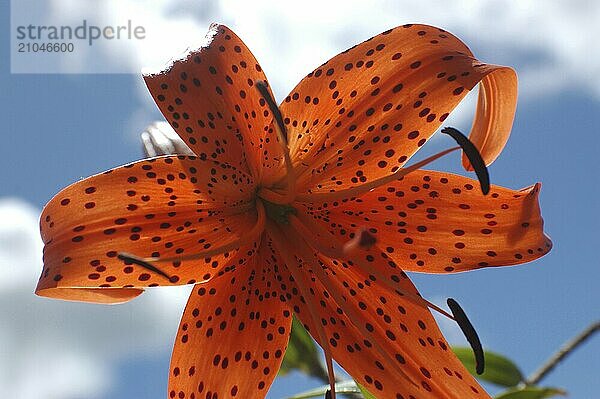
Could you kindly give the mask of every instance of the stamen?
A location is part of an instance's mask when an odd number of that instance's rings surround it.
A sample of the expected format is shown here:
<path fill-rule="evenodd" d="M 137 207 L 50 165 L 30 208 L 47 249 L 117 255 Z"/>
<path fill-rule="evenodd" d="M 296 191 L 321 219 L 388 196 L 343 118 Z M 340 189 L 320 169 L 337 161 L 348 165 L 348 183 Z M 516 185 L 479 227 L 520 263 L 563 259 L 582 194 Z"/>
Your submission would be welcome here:
<path fill-rule="evenodd" d="M 456 150 L 461 149 L 461 147 L 453 147 L 431 156 L 408 167 L 398 169 L 397 171 L 392 174 L 369 182 L 353 188 L 336 191 L 335 192 L 302 194 L 297 195 L 296 198 L 298 201 L 309 202 L 319 202 L 339 200 L 357 197 L 371 190 L 388 183 L 396 181 L 412 172 L 417 170 L 445 155 Z"/>
<path fill-rule="evenodd" d="M 398 288 L 374 268 L 364 263 L 363 258 L 359 256 L 349 258 L 347 253 L 342 249 L 343 247 L 333 235 L 316 223 L 312 223 L 310 219 L 301 214 L 302 220 L 295 216 L 290 216 L 291 226 L 297 230 L 311 247 L 326 256 L 336 259 L 347 259 L 359 265 L 361 269 L 373 275 L 378 281 L 383 283 L 389 288 L 416 304 L 422 306 L 429 308 L 456 322 L 464 333 L 474 352 L 476 363 L 476 372 L 481 375 L 484 370 L 484 354 L 480 340 L 475 329 L 466 314 L 457 302 L 451 298 L 446 301 L 452 313 L 452 316 L 447 312 L 436 305 L 417 295 L 405 291 Z M 315 235 L 320 235 L 323 239 L 318 241 L 311 238 Z M 320 243 L 325 242 L 330 243 L 328 248 Z M 360 251 L 355 250 L 352 254 L 353 255 Z"/>
<path fill-rule="evenodd" d="M 233 242 L 214 248 L 199 252 L 194 254 L 169 257 L 151 257 L 145 258 L 125 253 L 118 253 L 118 259 L 129 261 L 136 264 L 154 271 L 160 274 L 158 270 L 152 263 L 161 262 L 170 262 L 187 260 L 202 259 L 221 254 L 241 247 L 256 241 L 265 229 L 266 217 L 266 213 L 262 200 L 256 199 L 257 221 L 251 230 Z"/>
<path fill-rule="evenodd" d="M 283 153 L 286 170 L 285 183 L 285 193 L 281 194 L 265 187 L 260 188 L 258 195 L 268 201 L 277 204 L 289 204 L 294 200 L 296 192 L 296 176 L 294 172 L 287 140 L 287 132 L 281 112 L 270 93 L 266 82 L 262 81 L 256 81 L 255 85 L 266 102 L 270 109 L 276 122 L 275 127 L 279 143 Z"/>
<path fill-rule="evenodd" d="M 146 269 L 164 277 L 170 281 L 171 277 L 166 273 L 155 266 L 134 255 L 123 252 L 117 255 L 117 258 L 125 262 L 128 262 L 146 268 Z"/>
<path fill-rule="evenodd" d="M 489 173 L 482 157 L 479 151 L 471 141 L 466 136 L 456 129 L 451 127 L 446 127 L 441 130 L 441 132 L 450 136 L 460 145 L 472 166 L 478 178 L 482 192 L 486 196 L 490 190 L 490 184 Z"/>
<path fill-rule="evenodd" d="M 389 353 L 378 344 L 377 339 L 365 326 L 358 321 L 362 319 L 358 313 L 354 310 L 352 306 L 344 306 L 349 303 L 345 296 L 340 292 L 336 286 L 336 282 L 331 279 L 320 264 L 318 260 L 306 246 L 306 242 L 297 242 L 295 247 L 300 253 L 304 260 L 310 262 L 311 269 L 316 276 L 327 289 L 337 304 L 348 317 L 351 322 L 359 329 L 361 333 L 367 337 L 371 337 L 373 346 L 386 361 L 390 364 L 395 364 L 398 362 L 393 359 Z M 417 387 L 417 385 L 404 371 L 398 368 L 397 370 L 407 381 Z M 302 237 L 306 239 L 307 236 Z"/>
<path fill-rule="evenodd" d="M 270 93 L 267 87 L 267 83 L 263 81 L 256 81 L 255 84 L 260 93 L 263 97 L 267 103 L 276 121 L 277 126 L 280 130 L 278 132 L 278 136 L 286 146 L 288 144 L 287 139 L 287 133 L 281 112 L 273 98 Z"/>
<path fill-rule="evenodd" d="M 485 363 L 484 354 L 480 340 L 472 324 L 469 320 L 465 312 L 455 300 L 451 298 L 447 298 L 447 303 L 454 316 L 457 323 L 465 335 L 466 338 L 473 350 L 475 358 L 477 374 L 481 375 L 484 371 L 484 367 Z"/>
<path fill-rule="evenodd" d="M 284 262 L 288 265 L 287 269 L 290 273 L 296 282 L 301 295 L 305 298 L 305 302 L 308 308 L 312 320 L 322 344 L 325 355 L 329 383 L 330 385 L 329 398 L 335 399 L 335 377 L 333 367 L 332 356 L 331 351 L 326 334 L 322 326 L 318 316 L 318 312 L 315 308 L 312 301 L 309 300 L 310 293 L 303 275 L 295 270 L 293 265 L 297 263 L 292 257 L 290 252 L 284 242 L 280 241 L 279 237 L 283 237 L 281 233 L 275 226 L 273 226 L 269 222 L 268 229 L 274 232 L 270 235 L 275 245 L 279 250 L 280 255 L 284 258 Z"/>
<path fill-rule="evenodd" d="M 364 263 L 361 256 L 353 256 L 361 253 L 359 248 L 353 247 L 351 252 L 345 251 L 347 245 L 341 244 L 339 240 L 320 226 L 301 215 L 302 220 L 294 216 L 290 218 L 291 225 L 302 235 L 309 245 L 321 253 L 330 258 L 339 259 L 346 259 L 360 266 L 361 269 L 367 271 L 388 288 L 393 291 L 403 296 L 408 300 L 419 306 L 429 308 L 454 321 L 456 319 L 443 309 L 422 297 L 406 291 L 399 288 L 397 284 L 388 279 L 372 267 Z M 319 241 L 312 239 L 315 234 L 321 236 L 322 240 Z M 324 246 L 321 242 L 329 243 L 328 247 Z"/>
<path fill-rule="evenodd" d="M 258 192 L 258 196 L 266 201 L 273 203 L 273 204 L 284 205 L 290 204 L 294 199 L 289 191 L 282 194 L 270 188 L 264 187 L 260 187 Z M 287 175 L 286 178 L 287 181 Z"/>

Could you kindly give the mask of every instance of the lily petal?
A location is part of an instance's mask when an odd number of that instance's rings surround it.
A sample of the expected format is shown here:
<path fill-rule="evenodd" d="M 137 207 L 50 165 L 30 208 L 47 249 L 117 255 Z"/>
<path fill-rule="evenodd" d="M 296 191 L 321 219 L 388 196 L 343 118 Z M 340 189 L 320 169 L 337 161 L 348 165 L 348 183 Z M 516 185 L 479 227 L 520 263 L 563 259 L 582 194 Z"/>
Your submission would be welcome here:
<path fill-rule="evenodd" d="M 299 318 L 316 340 L 320 340 L 306 304 L 307 300 L 320 304 L 321 324 L 329 339 L 329 346 L 336 361 L 354 378 L 378 398 L 389 399 L 417 397 L 423 399 L 458 398 L 490 398 L 452 353 L 429 310 L 408 300 L 403 296 L 391 290 L 357 265 L 345 261 L 330 259 L 307 247 L 300 236 L 288 231 L 287 239 L 295 243 L 297 264 L 286 266 L 297 268 L 312 280 L 310 298 L 304 298 L 295 290 L 288 290 L 288 300 Z M 417 291 L 405 274 L 401 273 L 397 284 L 403 292 L 418 295 Z M 293 285 L 294 281 L 287 268 L 279 268 L 281 284 Z M 389 259 L 381 252 L 373 262 L 388 265 Z M 325 282 L 318 274 L 325 274 L 329 276 Z M 383 349 L 389 356 L 383 356 L 378 347 Z M 318 266 L 310 266 L 318 260 Z M 335 297 L 342 298 L 341 304 Z"/>
<path fill-rule="evenodd" d="M 205 284 L 198 284 L 192 292 L 180 324 L 172 356 L 169 381 L 169 397 L 176 398 L 212 397 L 263 398 L 276 375 L 286 349 L 291 327 L 292 318 L 281 289 L 272 283 L 272 276 L 276 271 L 263 261 L 260 255 L 253 257 L 236 268 L 235 272 L 225 274 Z"/>
<path fill-rule="evenodd" d="M 265 170 L 278 167 L 281 161 L 281 151 L 272 124 L 272 116 L 265 101 L 254 86 L 256 81 L 266 81 L 266 77 L 254 56 L 238 36 L 224 25 L 212 25 L 207 36 L 208 45 L 190 52 L 169 64 L 163 71 L 144 75 L 148 88 L 165 118 L 196 155 L 203 159 L 213 159 L 233 165 L 249 173 L 258 180 Z"/>
<path fill-rule="evenodd" d="M 355 199 L 345 202 L 313 204 L 309 207 L 309 213 L 343 241 L 348 241 L 359 228 L 367 228 L 375 238 L 377 248 L 383 251 L 406 271 L 434 273 L 460 272 L 484 267 L 513 265 L 529 262 L 546 254 L 551 249 L 551 240 L 543 233 L 543 223 L 538 202 L 540 183 L 519 192 L 493 185 L 489 195 L 482 196 L 476 181 L 454 174 L 423 170 L 418 170 L 391 184 L 384 185 Z"/>
<path fill-rule="evenodd" d="M 468 92 L 487 76 L 494 75 L 483 82 L 486 101 L 480 101 L 472 137 L 481 146 L 484 158 L 489 164 L 504 145 L 510 131 L 516 102 L 516 76 L 510 68 L 483 64 L 474 58 L 464 43 L 446 31 L 425 25 L 405 25 L 380 34 L 334 57 L 304 78 L 280 106 L 287 124 L 292 158 L 298 173 L 298 188 L 308 192 L 331 191 L 352 187 L 390 174 L 403 165 L 429 138 Z"/>
<path fill-rule="evenodd" d="M 209 248 L 216 248 L 233 241 L 250 229 L 257 221 L 256 211 L 248 212 L 250 199 L 255 189 L 253 179 L 231 166 L 184 156 L 168 156 L 135 162 L 80 181 L 64 189 L 47 204 L 41 215 L 41 231 L 44 244 L 44 267 L 36 291 L 38 295 L 70 300 L 114 303 L 128 300 L 142 293 L 138 288 L 160 285 L 186 284 L 210 279 L 236 256 L 235 250 L 208 258 L 175 262 L 160 262 L 155 265 L 171 278 L 152 272 L 138 265 L 127 264 L 116 258 L 119 253 L 128 252 L 141 257 L 165 257 L 190 255 Z"/>
<path fill-rule="evenodd" d="M 495 70 L 495 66 L 483 65 L 480 71 L 491 68 L 490 74 L 484 76 L 480 83 L 477 107 L 469 138 L 475 144 L 487 165 L 491 164 L 499 155 L 508 140 L 512 126 L 516 109 L 518 89 L 517 76 L 513 69 L 506 68 Z M 467 157 L 463 154 L 462 162 L 465 169 L 471 171 L 473 170 Z"/>

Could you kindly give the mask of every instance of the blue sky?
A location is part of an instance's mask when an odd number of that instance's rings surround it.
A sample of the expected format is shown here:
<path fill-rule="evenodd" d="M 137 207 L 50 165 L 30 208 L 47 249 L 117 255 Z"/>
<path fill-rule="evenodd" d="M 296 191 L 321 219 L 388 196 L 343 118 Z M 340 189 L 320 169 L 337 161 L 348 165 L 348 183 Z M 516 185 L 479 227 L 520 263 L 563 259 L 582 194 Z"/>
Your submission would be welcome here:
<path fill-rule="evenodd" d="M 273 25 L 282 35 L 265 34 L 264 26 L 289 15 L 264 1 L 257 2 L 257 10 L 271 10 L 258 16 L 232 11 L 228 0 L 214 7 L 190 11 L 189 17 L 197 23 L 200 41 L 211 19 L 227 22 L 254 50 L 251 42 L 258 43 L 257 57 L 273 82 L 280 99 L 293 87 L 299 77 L 327 58 L 300 65 L 292 54 L 294 45 L 303 38 L 323 45 L 314 49 L 314 57 L 331 55 L 389 27 L 409 22 L 440 24 L 465 40 L 482 60 L 514 66 L 522 77 L 521 96 L 512 135 L 504 152 L 489 170 L 493 183 L 519 189 L 540 180 L 543 185 L 540 200 L 547 232 L 555 244 L 551 253 L 538 261 L 522 266 L 447 276 L 412 275 L 423 296 L 437 300 L 451 296 L 459 300 L 475 323 L 485 347 L 512 357 L 528 375 L 564 342 L 600 316 L 598 240 L 599 200 L 597 155 L 600 151 L 596 118 L 600 113 L 600 90 L 596 73 L 600 71 L 597 49 L 579 47 L 589 42 L 577 35 L 592 36 L 589 14 L 600 16 L 599 8 L 590 2 L 579 2 L 580 11 L 561 15 L 571 28 L 569 36 L 550 36 L 544 23 L 551 24 L 563 11 L 557 4 L 549 15 L 522 6 L 496 19 L 493 12 L 482 12 L 476 26 L 460 13 L 474 5 L 466 0 L 448 9 L 447 15 L 435 10 L 430 21 L 425 10 L 408 7 L 405 13 L 389 14 L 390 3 L 371 14 L 348 13 L 342 22 L 318 18 L 310 22 L 289 20 Z M 142 157 L 137 133 L 162 116 L 144 94 L 140 76 L 132 74 L 53 74 L 19 75 L 10 73 L 9 12 L 7 1 L 0 6 L 2 30 L 0 71 L 2 136 L 0 200 L 11 198 L 38 211 L 58 190 L 80 178 Z M 156 344 L 151 340 L 136 351 L 101 358 L 108 376 L 105 390 L 98 398 L 164 398 L 171 342 Z M 574 399 L 590 398 L 600 390 L 598 377 L 600 341 L 597 337 L 576 352 L 546 378 L 544 384 L 566 388 Z M 306 379 L 294 375 L 277 382 L 269 396 L 275 398 L 313 387 Z M 458 156 L 450 156 L 435 163 L 431 168 L 460 172 Z M 13 326 L 15 331 L 26 330 L 3 311 L 0 332 Z M 190 2 L 176 1 L 165 18 L 177 17 L 179 10 L 190 10 Z M 74 305 L 55 303 L 52 308 L 68 320 Z M 31 285 L 15 285 L 16 298 L 28 297 Z M 0 364 L 15 361 L 18 353 L 0 351 Z M 451 144 L 443 138 L 431 141 L 429 153 Z M 455 122 L 466 132 L 470 124 L 467 112 Z M 510 30 L 519 28 L 528 17 L 532 20 L 516 39 Z M 131 323 L 133 310 L 125 310 L 117 322 Z M 62 394 L 59 399 L 90 398 L 78 392 Z M 176 320 L 171 327 L 157 326 L 167 337 L 176 331 Z M 47 337 L 42 343 L 35 337 L 40 333 L 29 332 L 36 344 L 53 346 Z M 0 393 L 11 392 L 9 384 L 0 377 Z M 293 66 L 278 65 L 278 55 Z M 32 307 L 48 300 L 35 298 Z M 19 257 L 13 259 L 10 267 L 18 267 Z M 78 317 L 86 308 L 76 307 Z M 62 348 L 66 345 L 56 329 Z M 125 342 L 133 342 L 136 337 L 126 337 Z M 167 1 L 157 1 L 163 9 Z M 125 327 L 125 331 L 145 332 Z M 6 275 L 3 284 L 11 283 Z"/>

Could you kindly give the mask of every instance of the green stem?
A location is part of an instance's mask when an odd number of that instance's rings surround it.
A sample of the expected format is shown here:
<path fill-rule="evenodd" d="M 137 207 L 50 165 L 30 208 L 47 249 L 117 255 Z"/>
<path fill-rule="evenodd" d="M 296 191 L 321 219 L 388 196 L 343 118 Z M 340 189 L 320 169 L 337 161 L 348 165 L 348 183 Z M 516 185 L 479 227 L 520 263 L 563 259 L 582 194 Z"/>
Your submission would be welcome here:
<path fill-rule="evenodd" d="M 575 349 L 594 334 L 600 330 L 600 321 L 598 321 L 593 323 L 575 337 L 567 342 L 551 357 L 537 370 L 533 373 L 524 381 L 526 385 L 535 385 L 541 380 L 568 355 Z"/>

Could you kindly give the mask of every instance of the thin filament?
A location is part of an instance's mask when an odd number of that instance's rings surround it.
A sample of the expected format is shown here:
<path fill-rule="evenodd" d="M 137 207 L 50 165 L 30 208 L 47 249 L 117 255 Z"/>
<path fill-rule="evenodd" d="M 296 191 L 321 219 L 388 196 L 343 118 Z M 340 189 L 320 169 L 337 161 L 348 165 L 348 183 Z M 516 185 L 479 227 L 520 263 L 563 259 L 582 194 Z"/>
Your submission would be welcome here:
<path fill-rule="evenodd" d="M 257 221 L 251 230 L 234 241 L 215 248 L 213 248 L 193 254 L 170 257 L 152 257 L 144 258 L 123 252 L 118 255 L 119 259 L 127 261 L 140 265 L 145 264 L 144 267 L 148 268 L 148 265 L 159 262 L 168 262 L 208 258 L 217 255 L 236 249 L 256 241 L 265 228 L 266 220 L 266 214 L 264 206 L 261 200 L 257 199 L 256 203 L 257 217 Z"/>
<path fill-rule="evenodd" d="M 291 253 L 287 247 L 286 243 L 280 240 L 281 234 L 273 224 L 269 223 L 269 230 L 274 232 L 270 235 L 275 245 L 279 250 L 279 252 L 283 258 L 284 262 L 288 265 L 287 269 L 293 277 L 302 296 L 306 298 L 306 302 L 310 315 L 319 337 L 325 354 L 328 377 L 331 391 L 331 399 L 336 399 L 335 388 L 335 378 L 332 359 L 331 349 L 329 346 L 326 334 L 320 323 L 318 316 L 318 312 L 315 308 L 313 302 L 309 300 L 309 290 L 302 274 L 295 270 L 294 266 L 297 262 L 292 258 Z"/>
<path fill-rule="evenodd" d="M 279 128 L 275 124 L 277 133 L 278 131 L 279 142 L 284 154 L 284 161 L 286 169 L 285 182 L 285 186 L 286 188 L 283 194 L 266 187 L 262 187 L 259 189 L 258 196 L 272 203 L 283 205 L 291 203 L 296 198 L 296 179 L 295 172 L 293 168 L 288 146 L 282 142 L 282 135 Z"/>
<path fill-rule="evenodd" d="M 287 135 L 287 131 L 280 111 L 269 91 L 266 82 L 259 81 L 255 83 L 257 88 L 269 107 L 274 117 L 276 123 L 274 125 L 280 147 L 283 153 L 286 171 L 285 180 L 285 193 L 281 194 L 270 189 L 263 187 L 259 190 L 259 196 L 270 202 L 278 204 L 289 204 L 294 200 L 296 193 L 296 177 L 292 162 L 288 145 Z"/>
<path fill-rule="evenodd" d="M 383 282 L 386 286 L 419 306 L 428 307 L 456 322 L 465 335 L 473 350 L 476 362 L 476 370 L 478 374 L 482 374 L 484 369 L 484 354 L 480 340 L 475 329 L 465 313 L 457 302 L 451 298 L 448 299 L 447 303 L 452 312 L 452 315 L 434 304 L 421 297 L 398 288 L 377 270 L 364 263 L 363 258 L 357 256 L 349 259 L 350 260 L 357 263 L 360 270 L 367 271 L 373 275 L 378 281 Z M 348 254 L 332 234 L 329 233 L 316 223 L 312 223 L 309 218 L 303 216 L 304 224 L 296 216 L 290 215 L 290 222 L 313 248 L 327 256 L 339 259 L 348 259 Z M 332 242 L 332 245 L 328 247 L 321 245 L 319 240 L 312 239 L 311 232 L 318 235 L 321 234 L 324 242 Z M 357 249 L 361 252 L 365 250 Z M 328 241 L 325 237 L 329 237 Z"/>
<path fill-rule="evenodd" d="M 372 339 L 372 344 L 379 354 L 390 364 L 398 363 L 391 357 L 389 353 L 378 344 L 377 337 L 358 321 L 363 319 L 345 299 L 343 294 L 339 292 L 335 282 L 330 278 L 319 263 L 317 259 L 306 246 L 302 240 L 294 240 L 298 243 L 295 247 L 300 253 L 304 260 L 309 262 L 313 272 L 325 287 L 327 287 L 328 291 L 338 305 L 347 316 L 354 326 L 358 328 L 363 335 Z M 415 382 L 401 369 L 396 370 L 412 385 L 417 386 Z M 291 241 L 294 237 L 288 237 Z"/>
<path fill-rule="evenodd" d="M 326 231 L 316 223 L 314 223 L 303 215 L 299 217 L 291 215 L 289 217 L 290 223 L 307 241 L 311 246 L 321 253 L 328 257 L 336 259 L 347 259 L 359 265 L 361 269 L 370 273 L 379 281 L 393 291 L 398 293 L 417 305 L 430 308 L 450 319 L 455 321 L 454 317 L 443 309 L 421 297 L 401 289 L 391 281 L 381 274 L 378 270 L 363 263 L 361 256 L 351 256 L 343 251 L 343 246 L 336 237 Z M 321 240 L 317 240 L 313 238 L 315 234 L 321 236 Z M 327 242 L 328 246 L 321 244 Z"/>
<path fill-rule="evenodd" d="M 348 199 L 349 198 L 357 197 L 371 190 L 391 182 L 398 180 L 412 172 L 417 170 L 445 155 L 451 152 L 461 149 L 461 147 L 457 146 L 440 152 L 416 163 L 408 167 L 398 169 L 398 170 L 390 175 L 380 178 L 352 188 L 326 193 L 320 193 L 300 194 L 296 195 L 296 200 L 306 202 L 321 202 Z"/>

